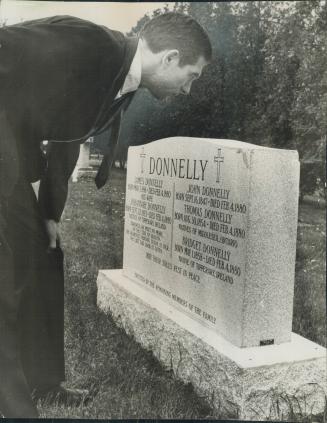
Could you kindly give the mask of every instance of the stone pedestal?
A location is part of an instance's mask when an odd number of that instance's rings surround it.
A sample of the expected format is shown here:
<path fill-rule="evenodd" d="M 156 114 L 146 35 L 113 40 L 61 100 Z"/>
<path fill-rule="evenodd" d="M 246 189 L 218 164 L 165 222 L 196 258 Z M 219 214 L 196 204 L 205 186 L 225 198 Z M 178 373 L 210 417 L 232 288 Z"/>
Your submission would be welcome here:
<path fill-rule="evenodd" d="M 121 327 L 147 350 L 151 350 L 156 358 L 168 369 L 172 369 L 178 378 L 187 383 L 191 383 L 199 394 L 206 397 L 216 410 L 218 416 L 229 416 L 234 418 L 256 420 L 290 420 L 290 412 L 303 414 L 318 414 L 324 411 L 326 392 L 326 349 L 298 335 L 292 333 L 290 342 L 286 342 L 279 345 L 269 345 L 258 347 L 241 348 L 234 345 L 196 320 L 162 300 L 159 296 L 124 276 L 121 270 L 100 270 L 98 278 L 98 305 L 101 310 L 110 314 Z"/>

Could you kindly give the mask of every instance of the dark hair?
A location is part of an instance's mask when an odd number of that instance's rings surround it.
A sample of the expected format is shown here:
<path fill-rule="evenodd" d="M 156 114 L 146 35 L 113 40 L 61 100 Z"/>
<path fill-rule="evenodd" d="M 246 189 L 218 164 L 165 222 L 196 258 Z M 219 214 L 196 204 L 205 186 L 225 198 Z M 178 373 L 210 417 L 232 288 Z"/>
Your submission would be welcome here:
<path fill-rule="evenodd" d="M 140 37 L 145 39 L 150 49 L 153 53 L 157 53 L 163 50 L 176 49 L 180 51 L 180 66 L 196 63 L 201 55 L 207 62 L 211 62 L 212 52 L 212 47 L 208 35 L 198 22 L 191 17 L 180 13 L 168 12 L 155 17 L 146 23 L 140 33 Z"/>

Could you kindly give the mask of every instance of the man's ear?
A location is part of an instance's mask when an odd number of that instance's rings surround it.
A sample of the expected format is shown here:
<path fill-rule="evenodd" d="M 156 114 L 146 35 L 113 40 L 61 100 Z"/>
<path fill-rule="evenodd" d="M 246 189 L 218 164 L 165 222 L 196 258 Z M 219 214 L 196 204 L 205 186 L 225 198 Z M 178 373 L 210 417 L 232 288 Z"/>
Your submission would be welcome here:
<path fill-rule="evenodd" d="M 163 56 L 162 59 L 162 63 L 167 67 L 172 65 L 173 64 L 179 64 L 180 56 L 180 54 L 178 50 L 176 49 L 172 50 L 168 50 Z"/>

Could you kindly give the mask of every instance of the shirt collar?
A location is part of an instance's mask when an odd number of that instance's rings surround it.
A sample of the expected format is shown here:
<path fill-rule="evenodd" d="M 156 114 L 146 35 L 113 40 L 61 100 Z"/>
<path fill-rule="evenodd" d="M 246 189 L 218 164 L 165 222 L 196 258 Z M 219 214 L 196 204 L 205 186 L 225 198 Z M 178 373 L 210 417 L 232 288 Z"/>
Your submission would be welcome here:
<path fill-rule="evenodd" d="M 141 62 L 141 50 L 140 45 L 141 41 L 139 39 L 137 49 L 129 70 L 122 87 L 119 91 L 115 99 L 119 98 L 123 95 L 137 90 L 141 82 L 141 73 L 142 69 Z"/>

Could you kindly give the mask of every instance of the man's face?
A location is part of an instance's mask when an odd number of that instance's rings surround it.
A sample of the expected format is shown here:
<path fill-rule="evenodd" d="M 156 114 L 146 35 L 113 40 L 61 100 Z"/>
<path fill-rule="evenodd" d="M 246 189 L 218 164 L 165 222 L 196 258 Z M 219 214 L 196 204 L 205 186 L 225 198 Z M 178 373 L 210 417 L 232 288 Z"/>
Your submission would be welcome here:
<path fill-rule="evenodd" d="M 173 50 L 165 55 L 156 72 L 154 72 L 149 83 L 147 88 L 149 89 L 153 96 L 160 100 L 166 99 L 181 94 L 189 94 L 193 81 L 199 78 L 203 69 L 207 64 L 206 60 L 201 56 L 200 56 L 195 64 L 190 65 L 179 66 L 179 52 Z"/>

